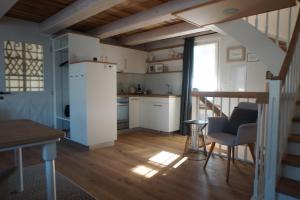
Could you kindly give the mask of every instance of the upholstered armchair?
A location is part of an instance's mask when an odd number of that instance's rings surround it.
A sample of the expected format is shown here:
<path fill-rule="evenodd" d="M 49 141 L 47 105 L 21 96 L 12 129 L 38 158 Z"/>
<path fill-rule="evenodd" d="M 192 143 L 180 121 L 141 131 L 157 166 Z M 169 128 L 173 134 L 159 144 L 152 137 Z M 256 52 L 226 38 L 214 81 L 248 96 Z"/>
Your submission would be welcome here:
<path fill-rule="evenodd" d="M 231 158 L 234 163 L 234 150 L 235 146 L 242 145 L 248 145 L 249 148 L 254 161 L 255 161 L 254 148 L 256 139 L 257 127 L 256 123 L 257 115 L 257 104 L 252 103 L 240 102 L 237 107 L 241 110 L 243 110 L 246 112 L 235 113 L 235 118 L 233 113 L 231 119 L 224 117 L 212 117 L 208 119 L 208 131 L 207 133 L 208 137 L 207 141 L 211 142 L 211 147 L 205 163 L 204 168 L 205 169 L 216 143 L 227 146 L 228 150 L 228 159 L 227 166 L 226 181 L 229 182 L 230 164 Z M 244 118 L 244 121 L 254 121 L 254 123 L 244 123 L 238 122 L 241 124 L 235 124 L 237 130 L 233 133 L 232 131 L 227 133 L 226 129 L 230 124 L 235 122 L 233 120 L 239 121 L 242 118 Z M 247 113 L 253 116 L 249 117 L 252 119 L 247 119 Z"/>

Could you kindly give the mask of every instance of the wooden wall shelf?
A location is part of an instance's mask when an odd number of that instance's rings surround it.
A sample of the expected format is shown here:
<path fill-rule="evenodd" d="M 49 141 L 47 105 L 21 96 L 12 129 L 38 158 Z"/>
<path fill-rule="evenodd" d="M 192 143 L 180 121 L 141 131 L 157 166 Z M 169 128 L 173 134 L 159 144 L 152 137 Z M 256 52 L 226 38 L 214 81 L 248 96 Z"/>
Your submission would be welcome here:
<path fill-rule="evenodd" d="M 165 62 L 174 61 L 183 60 L 183 58 L 172 58 L 168 59 L 164 59 L 151 61 L 147 61 L 147 63 L 154 63 Z"/>
<path fill-rule="evenodd" d="M 176 48 L 180 47 L 184 47 L 184 45 L 182 44 L 178 44 L 180 45 L 175 45 L 158 48 L 150 49 L 149 48 L 148 52 L 158 51 L 163 50 Z"/>
<path fill-rule="evenodd" d="M 148 72 L 145 74 L 162 74 L 175 73 L 182 73 L 182 71 L 168 71 L 166 72 Z"/>
<path fill-rule="evenodd" d="M 140 73 L 126 72 L 117 72 L 117 74 L 131 75 L 143 75 L 146 73 Z"/>

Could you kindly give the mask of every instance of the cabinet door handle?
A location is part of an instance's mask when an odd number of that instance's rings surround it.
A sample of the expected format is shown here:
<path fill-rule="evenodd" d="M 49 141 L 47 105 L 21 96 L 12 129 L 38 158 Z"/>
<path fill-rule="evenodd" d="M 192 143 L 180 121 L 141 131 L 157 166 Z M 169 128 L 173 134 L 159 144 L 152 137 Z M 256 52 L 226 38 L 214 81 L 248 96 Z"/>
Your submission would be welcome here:
<path fill-rule="evenodd" d="M 155 104 L 152 106 L 157 107 L 162 107 L 162 105 Z"/>

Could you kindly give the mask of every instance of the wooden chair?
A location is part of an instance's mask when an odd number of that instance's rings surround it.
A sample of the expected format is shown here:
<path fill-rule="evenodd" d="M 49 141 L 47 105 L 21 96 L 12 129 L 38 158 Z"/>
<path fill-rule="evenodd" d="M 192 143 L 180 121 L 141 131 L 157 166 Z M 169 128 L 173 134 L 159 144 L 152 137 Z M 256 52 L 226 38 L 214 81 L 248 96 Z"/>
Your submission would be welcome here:
<path fill-rule="evenodd" d="M 212 153 L 216 143 L 227 146 L 227 152 L 228 158 L 227 165 L 226 182 L 229 182 L 230 164 L 231 158 L 234 163 L 234 150 L 235 146 L 242 145 L 248 145 L 249 148 L 254 161 L 255 163 L 255 157 L 254 150 L 256 139 L 257 127 L 256 123 L 251 123 L 243 124 L 238 127 L 237 135 L 230 134 L 223 131 L 229 121 L 226 117 L 213 117 L 208 119 L 208 131 L 207 133 L 208 137 L 208 141 L 211 142 L 211 147 L 209 152 L 205 163 L 203 168 L 205 169 Z M 246 109 L 251 110 L 257 110 L 257 105 L 254 103 L 245 103 L 243 102 L 238 104 L 238 108 Z"/>

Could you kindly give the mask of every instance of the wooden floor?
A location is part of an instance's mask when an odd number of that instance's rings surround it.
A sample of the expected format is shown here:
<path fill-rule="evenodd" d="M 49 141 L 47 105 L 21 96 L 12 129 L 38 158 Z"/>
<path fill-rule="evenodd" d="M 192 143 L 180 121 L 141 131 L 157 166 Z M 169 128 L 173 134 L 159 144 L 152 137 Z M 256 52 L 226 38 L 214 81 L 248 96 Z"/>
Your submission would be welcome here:
<path fill-rule="evenodd" d="M 78 184 L 85 189 L 92 195 L 98 199 L 105 200 L 138 200 L 152 200 L 156 199 L 167 200 L 180 200 L 231 199 L 250 199 L 252 192 L 252 188 L 254 169 L 252 165 L 239 162 L 235 162 L 231 169 L 230 184 L 226 184 L 225 178 L 226 162 L 227 161 L 217 156 L 212 157 L 205 171 L 202 168 L 204 161 L 185 161 L 176 168 L 172 167 L 183 158 L 176 155 L 181 155 L 184 147 L 185 137 L 178 135 L 173 135 L 169 136 L 160 134 L 143 131 L 128 133 L 119 135 L 116 145 L 112 147 L 88 151 L 73 145 L 68 144 L 61 142 L 58 148 L 58 157 L 56 163 L 57 170 Z M 42 162 L 40 149 L 36 148 L 24 149 L 24 159 L 25 165 L 32 165 Z M 13 153 L 0 153 L 0 169 L 13 164 Z M 158 155 L 153 158 L 156 162 L 148 160 L 155 155 Z M 176 159 L 172 163 L 172 158 Z"/>

